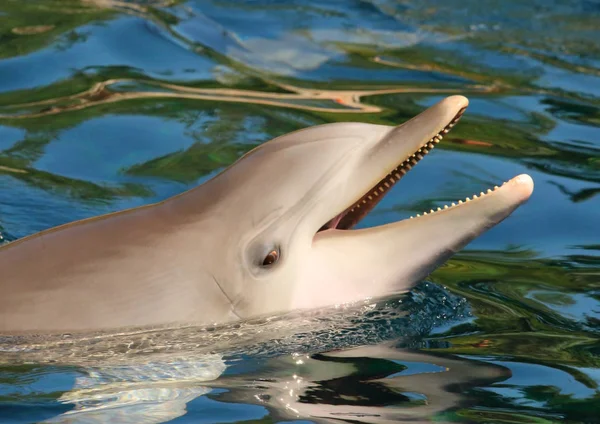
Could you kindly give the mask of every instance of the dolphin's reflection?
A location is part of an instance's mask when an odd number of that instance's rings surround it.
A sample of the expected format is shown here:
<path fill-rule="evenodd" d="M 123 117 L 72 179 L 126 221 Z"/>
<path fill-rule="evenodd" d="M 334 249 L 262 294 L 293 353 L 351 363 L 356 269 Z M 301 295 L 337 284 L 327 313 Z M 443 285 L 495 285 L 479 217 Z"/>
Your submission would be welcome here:
<path fill-rule="evenodd" d="M 62 402 L 74 405 L 74 409 L 48 422 L 86 422 L 155 423 L 168 421 L 185 414 L 187 403 L 200 396 L 206 396 L 222 405 L 224 411 L 231 403 L 260 405 L 266 408 L 274 420 L 307 419 L 328 422 L 347 420 L 370 423 L 382 423 L 408 419 L 414 422 L 426 421 L 437 413 L 469 403 L 467 390 L 477 386 L 490 384 L 510 377 L 510 372 L 505 368 L 458 358 L 442 357 L 415 351 L 399 350 L 384 346 L 373 346 L 316 355 L 291 355 L 267 360 L 253 373 L 237 372 L 234 364 L 227 376 L 222 376 L 226 366 L 224 359 L 217 355 L 208 355 L 199 359 L 114 367 L 88 371 L 86 377 L 78 379 L 76 388 L 60 397 Z M 217 387 L 225 390 L 213 391 Z"/>
<path fill-rule="evenodd" d="M 58 401 L 74 405 L 73 409 L 47 422 L 52 423 L 80 422 L 101 423 L 162 423 L 186 414 L 187 402 L 212 391 L 202 383 L 214 380 L 224 372 L 226 366 L 220 355 L 206 355 L 194 362 L 189 360 L 157 362 L 127 366 L 116 366 L 99 369 L 86 370 L 84 375 L 78 378 L 72 391 L 65 393 Z"/>
<path fill-rule="evenodd" d="M 413 422 L 428 421 L 437 413 L 469 403 L 468 389 L 493 383 L 510 377 L 510 371 L 505 368 L 458 358 L 437 356 L 416 351 L 400 350 L 385 346 L 369 346 L 298 359 L 291 362 L 279 360 L 278 376 L 254 383 L 252 388 L 235 390 L 219 395 L 219 399 L 228 402 L 259 402 L 269 409 L 275 419 L 286 420 L 302 418 L 328 422 L 347 422 L 382 423 L 409 420 Z"/>

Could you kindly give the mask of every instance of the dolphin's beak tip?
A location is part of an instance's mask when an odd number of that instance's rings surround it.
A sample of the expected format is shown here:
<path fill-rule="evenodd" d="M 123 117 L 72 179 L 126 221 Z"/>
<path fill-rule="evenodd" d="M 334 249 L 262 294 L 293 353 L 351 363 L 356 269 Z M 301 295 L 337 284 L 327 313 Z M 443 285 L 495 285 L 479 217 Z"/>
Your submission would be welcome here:
<path fill-rule="evenodd" d="M 534 182 L 532 178 L 527 174 L 522 174 L 513 178 L 510 182 L 515 186 L 515 190 L 518 194 L 520 198 L 521 202 L 528 200 L 532 193 L 534 189 Z"/>
<path fill-rule="evenodd" d="M 445 102 L 452 106 L 452 108 L 460 109 L 464 109 L 469 105 L 469 101 L 467 97 L 460 95 L 452 95 L 443 100 Z"/>

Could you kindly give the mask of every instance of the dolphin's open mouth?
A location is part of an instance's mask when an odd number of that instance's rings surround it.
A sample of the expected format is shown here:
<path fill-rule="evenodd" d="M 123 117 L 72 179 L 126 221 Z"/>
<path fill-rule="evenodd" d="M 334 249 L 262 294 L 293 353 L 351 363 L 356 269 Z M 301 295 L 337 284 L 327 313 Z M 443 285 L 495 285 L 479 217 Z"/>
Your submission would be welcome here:
<path fill-rule="evenodd" d="M 318 209 L 319 224 L 327 222 L 313 238 L 310 247 L 310 264 L 303 274 L 310 283 L 310 288 L 304 285 L 295 290 L 293 305 L 300 308 L 324 305 L 334 298 L 338 304 L 396 294 L 408 290 L 474 239 L 506 218 L 530 197 L 533 191 L 533 180 L 526 174 L 519 175 L 500 187 L 483 194 L 414 217 L 365 228 L 355 227 L 409 170 L 415 166 L 456 124 L 468 105 L 468 99 L 462 96 L 450 96 L 438 102 L 403 124 L 394 127 L 365 124 L 337 125 L 345 131 L 342 143 L 348 139 L 347 155 L 334 163 L 346 165 L 322 194 L 322 207 Z M 333 126 L 324 128 L 320 135 L 340 135 Z"/>
<path fill-rule="evenodd" d="M 383 178 L 371 189 L 354 203 L 321 227 L 319 231 L 331 229 L 344 230 L 351 229 L 367 216 L 370 211 L 377 205 L 396 183 L 409 171 L 442 140 L 445 135 L 453 128 L 460 119 L 467 108 L 463 107 L 448 124 L 441 129 L 437 134 L 425 143 L 415 152 L 401 163 Z"/>

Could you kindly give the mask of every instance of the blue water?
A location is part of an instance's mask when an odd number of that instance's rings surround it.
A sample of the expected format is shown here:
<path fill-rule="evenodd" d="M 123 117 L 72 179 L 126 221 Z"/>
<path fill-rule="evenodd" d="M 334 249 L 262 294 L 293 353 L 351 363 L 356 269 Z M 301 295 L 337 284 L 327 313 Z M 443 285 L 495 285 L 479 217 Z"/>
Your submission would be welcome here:
<path fill-rule="evenodd" d="M 396 221 L 487 189 L 522 172 L 532 175 L 536 188 L 529 202 L 501 224 L 479 238 L 407 295 L 363 305 L 214 328 L 182 328 L 89 338 L 13 339 L 0 337 L 0 422 L 180 422 L 199 423 L 344 422 L 379 423 L 394 421 L 484 423 L 600 422 L 600 21 L 600 3 L 592 0 L 419 1 L 247 2 L 172 0 L 39 0 L 29 1 L 5 0 L 0 5 L 0 240 L 10 241 L 62 223 L 161 200 L 202 183 L 258 144 L 290 131 L 327 122 L 348 121 L 398 124 L 453 91 L 469 96 L 470 107 L 460 123 L 436 149 L 402 180 L 360 225 L 371 226 Z M 355 91 L 354 104 L 344 100 L 339 90 Z M 385 94 L 380 91 L 401 88 L 405 91 Z"/>

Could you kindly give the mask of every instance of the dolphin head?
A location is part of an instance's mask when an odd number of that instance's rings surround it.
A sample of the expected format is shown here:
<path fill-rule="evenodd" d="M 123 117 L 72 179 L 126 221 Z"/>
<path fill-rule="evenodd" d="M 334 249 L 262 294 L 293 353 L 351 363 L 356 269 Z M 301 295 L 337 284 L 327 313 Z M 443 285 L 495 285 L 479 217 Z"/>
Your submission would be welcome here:
<path fill-rule="evenodd" d="M 453 96 L 445 99 L 398 127 L 357 123 L 337 123 L 311 127 L 282 136 L 257 147 L 205 185 L 211 194 L 202 193 L 202 197 L 211 199 L 211 228 L 227 227 L 212 248 L 209 263 L 204 266 L 231 302 L 236 314 L 243 317 L 302 308 L 313 308 L 399 293 L 409 289 L 478 235 L 501 221 L 529 197 L 534 187 L 530 176 L 520 175 L 499 187 L 436 212 L 372 228 L 352 230 L 402 177 L 439 143 L 461 117 L 468 104 L 466 97 Z"/>

